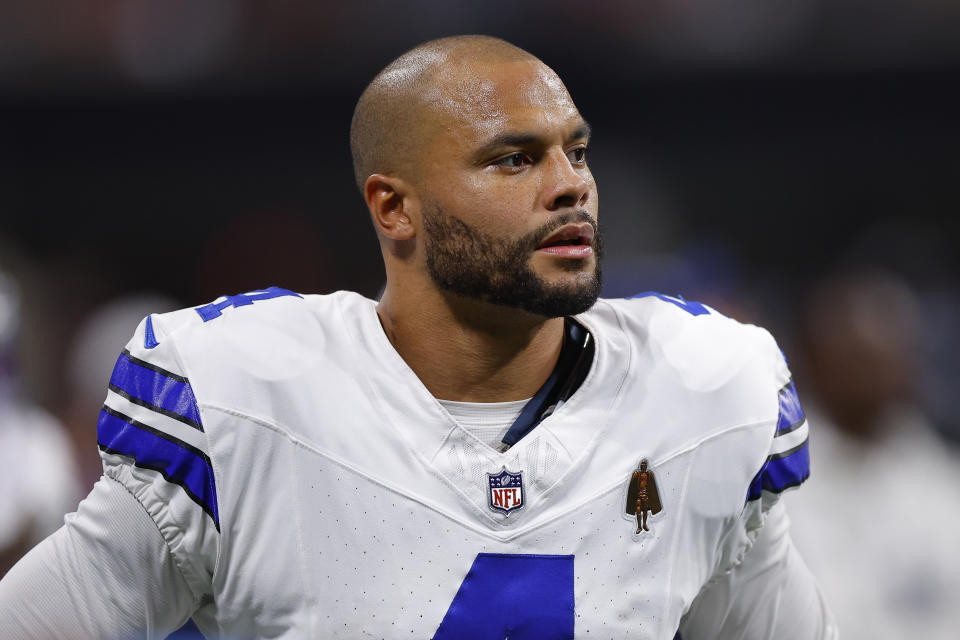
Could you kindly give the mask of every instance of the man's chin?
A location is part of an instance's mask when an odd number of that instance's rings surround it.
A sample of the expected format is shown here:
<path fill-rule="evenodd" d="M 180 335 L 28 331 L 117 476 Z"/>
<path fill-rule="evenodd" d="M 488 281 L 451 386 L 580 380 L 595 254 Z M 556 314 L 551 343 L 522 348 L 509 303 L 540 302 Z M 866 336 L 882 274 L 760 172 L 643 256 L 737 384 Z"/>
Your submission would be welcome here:
<path fill-rule="evenodd" d="M 592 307 L 598 298 L 601 288 L 601 279 L 594 257 L 582 260 L 566 260 L 557 265 L 550 265 L 545 269 L 532 269 L 537 284 L 521 304 L 516 305 L 528 311 L 549 317 L 567 316 L 579 314 Z"/>
<path fill-rule="evenodd" d="M 551 282 L 543 282 L 542 286 L 538 292 L 524 300 L 520 307 L 532 313 L 549 317 L 571 316 L 582 313 L 592 307 L 598 298 L 600 290 L 600 282 L 593 273 L 578 273 L 572 278 L 566 278 Z"/>
<path fill-rule="evenodd" d="M 481 291 L 472 291 L 457 287 L 440 287 L 452 294 L 506 309 L 512 309 L 547 318 L 564 317 L 582 313 L 592 307 L 598 298 L 600 290 L 600 279 L 592 273 L 580 273 L 563 278 L 556 278 L 551 282 L 537 278 L 531 273 L 529 278 L 517 280 L 506 286 L 501 286 Z"/>

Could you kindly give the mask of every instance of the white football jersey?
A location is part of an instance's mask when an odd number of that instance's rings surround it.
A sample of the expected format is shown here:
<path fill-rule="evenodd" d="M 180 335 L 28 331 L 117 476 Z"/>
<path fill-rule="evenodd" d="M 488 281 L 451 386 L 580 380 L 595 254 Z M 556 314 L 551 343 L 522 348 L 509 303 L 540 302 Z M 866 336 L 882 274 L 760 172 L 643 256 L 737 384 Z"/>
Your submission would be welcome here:
<path fill-rule="evenodd" d="M 578 391 L 517 444 L 501 454 L 457 424 L 399 356 L 383 333 L 373 301 L 352 293 L 302 296 L 273 288 L 145 319 L 116 364 L 97 431 L 106 475 L 122 483 L 151 515 L 192 592 L 197 626 L 210 637 L 540 639 L 581 637 L 670 639 L 683 631 L 698 595 L 732 576 L 777 508 L 777 493 L 804 480 L 808 473 L 807 427 L 784 358 L 767 331 L 735 322 L 700 304 L 651 293 L 627 300 L 602 300 L 577 319 L 596 340 L 593 365 Z"/>

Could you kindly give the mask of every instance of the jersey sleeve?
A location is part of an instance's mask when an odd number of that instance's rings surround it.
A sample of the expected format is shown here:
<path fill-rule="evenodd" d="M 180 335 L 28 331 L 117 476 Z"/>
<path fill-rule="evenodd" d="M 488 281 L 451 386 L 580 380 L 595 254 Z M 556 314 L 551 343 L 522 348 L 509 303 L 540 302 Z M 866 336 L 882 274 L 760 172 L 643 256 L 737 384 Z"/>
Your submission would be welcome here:
<path fill-rule="evenodd" d="M 748 501 L 763 500 L 766 505 L 772 505 L 783 491 L 798 486 L 810 476 L 809 429 L 805 414 L 801 405 L 795 384 L 787 368 L 785 360 L 781 357 L 782 366 L 778 378 L 783 381 L 778 392 L 778 413 L 777 422 L 767 458 L 751 483 L 747 497 Z"/>
<path fill-rule="evenodd" d="M 787 640 L 836 640 L 838 632 L 829 610 L 815 581 L 789 537 L 789 521 L 782 503 L 777 503 L 770 507 L 763 525 L 748 551 L 736 566 L 720 575 L 701 591 L 682 620 L 678 635 L 683 640 L 761 640 L 772 638 Z"/>
<path fill-rule="evenodd" d="M 118 358 L 109 382 L 107 395 L 98 420 L 98 443 L 105 476 L 118 482 L 139 501 L 162 535 L 195 600 L 209 594 L 219 548 L 220 524 L 214 468 L 195 391 L 175 346 L 178 313 L 146 317 Z"/>
<path fill-rule="evenodd" d="M 684 617 L 681 627 L 681 638 L 688 640 L 703 638 L 733 639 L 774 638 L 809 640 L 837 637 L 837 631 L 814 578 L 800 556 L 789 537 L 789 519 L 780 498 L 782 492 L 800 485 L 810 476 L 809 438 L 807 421 L 785 358 L 769 334 L 762 332 L 768 347 L 772 384 L 767 388 L 776 393 L 776 415 L 772 428 L 763 435 L 765 456 L 748 487 L 743 511 L 732 522 L 721 553 L 722 560 Z"/>
<path fill-rule="evenodd" d="M 163 638 L 181 626 L 196 608 L 194 598 L 155 523 L 135 497 L 114 480 L 102 478 L 75 512 L 67 516 L 64 525 L 23 557 L 0 582 L 0 637 L 23 639 L 69 638 L 80 640 L 111 638 Z"/>

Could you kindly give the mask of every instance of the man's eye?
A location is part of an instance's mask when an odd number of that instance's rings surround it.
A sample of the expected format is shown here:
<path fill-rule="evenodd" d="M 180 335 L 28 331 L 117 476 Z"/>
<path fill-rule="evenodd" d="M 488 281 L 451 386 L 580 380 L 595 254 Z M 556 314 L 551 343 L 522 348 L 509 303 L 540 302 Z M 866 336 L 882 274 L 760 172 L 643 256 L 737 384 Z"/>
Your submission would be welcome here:
<path fill-rule="evenodd" d="M 513 168 L 518 168 L 528 164 L 529 160 L 523 153 L 515 153 L 500 159 L 493 164 Z"/>
<path fill-rule="evenodd" d="M 587 151 L 587 147 L 578 147 L 568 152 L 568 157 L 572 163 L 581 164 L 586 161 Z"/>

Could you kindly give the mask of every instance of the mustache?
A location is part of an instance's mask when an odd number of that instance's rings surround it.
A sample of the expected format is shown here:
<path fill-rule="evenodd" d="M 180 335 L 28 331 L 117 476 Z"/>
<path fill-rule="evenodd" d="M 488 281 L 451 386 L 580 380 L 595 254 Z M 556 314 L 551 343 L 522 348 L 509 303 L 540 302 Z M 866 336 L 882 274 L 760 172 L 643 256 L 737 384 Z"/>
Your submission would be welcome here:
<path fill-rule="evenodd" d="M 543 240 L 560 228 L 568 224 L 575 223 L 586 223 L 590 225 L 594 232 L 594 244 L 598 244 L 600 235 L 597 220 L 591 216 L 583 209 L 564 212 L 551 219 L 540 227 L 522 237 L 518 244 L 524 247 L 528 247 L 534 249 L 541 244 Z"/>

